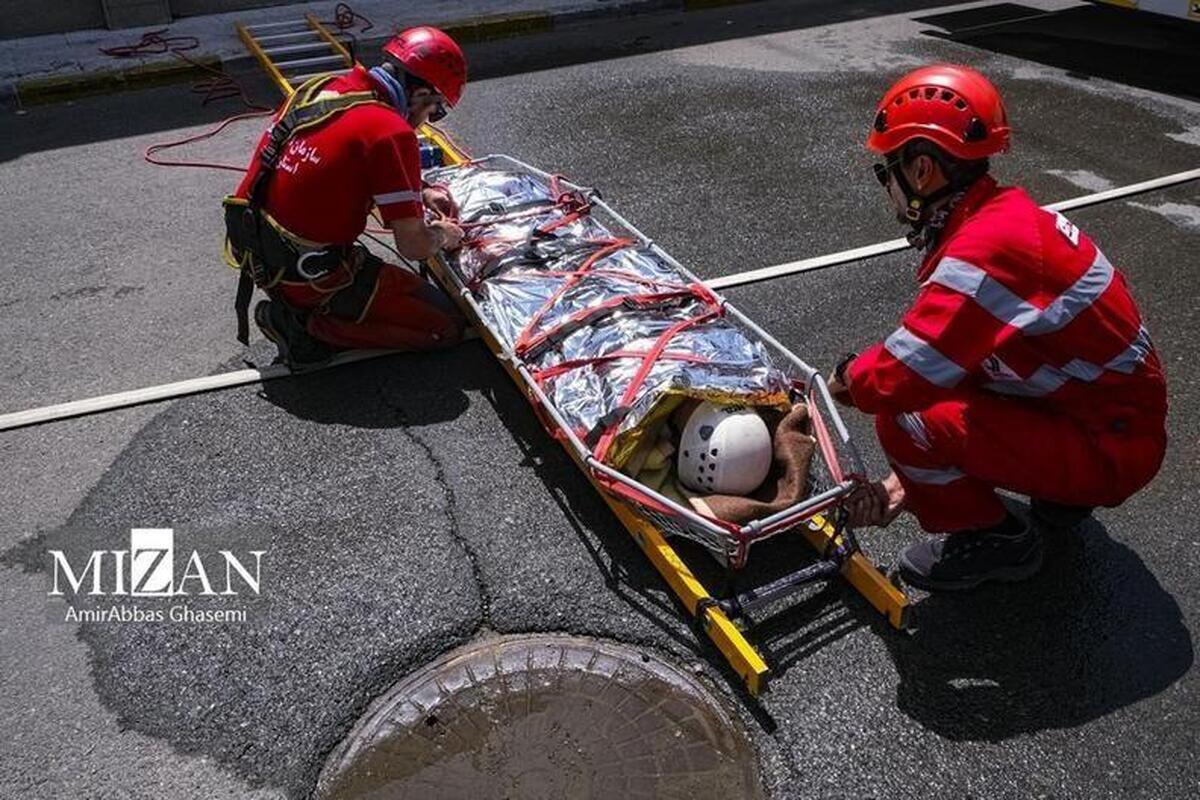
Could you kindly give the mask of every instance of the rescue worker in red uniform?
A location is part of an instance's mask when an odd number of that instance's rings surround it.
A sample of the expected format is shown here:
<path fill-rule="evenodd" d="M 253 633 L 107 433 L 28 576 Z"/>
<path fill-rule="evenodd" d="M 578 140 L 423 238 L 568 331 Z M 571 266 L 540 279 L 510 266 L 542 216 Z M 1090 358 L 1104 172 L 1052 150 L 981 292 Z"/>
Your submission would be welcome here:
<path fill-rule="evenodd" d="M 1166 386 L 1161 364 L 1124 277 L 1085 234 L 1059 213 L 1041 209 L 1021 188 L 999 186 L 989 173 L 988 157 L 1009 148 L 1010 128 L 1000 94 L 984 76 L 964 66 L 938 65 L 918 69 L 899 80 L 880 101 L 866 147 L 884 158 L 874 169 L 903 221 L 913 226 L 910 240 L 923 251 L 915 299 L 895 330 L 882 342 L 838 364 L 830 388 L 841 401 L 875 416 L 878 438 L 894 473 L 852 497 L 851 522 L 886 526 L 902 509 L 912 511 L 925 531 L 950 535 L 913 544 L 902 553 L 897 566 L 906 583 L 931 591 L 967 589 L 988 580 L 1017 581 L 1034 575 L 1042 565 L 1042 531 L 1075 527 L 1097 506 L 1117 506 L 1148 483 L 1159 470 L 1165 451 Z M 1030 523 L 1010 514 L 995 490 L 1004 489 L 1032 498 Z"/>
<path fill-rule="evenodd" d="M 355 241 L 364 231 L 371 206 L 393 234 L 396 248 L 404 258 L 419 260 L 460 244 L 463 230 L 438 212 L 425 213 L 427 206 L 445 208 L 448 198 L 422 184 L 420 152 L 415 128 L 440 118 L 460 100 L 466 79 L 466 62 L 460 47 L 446 34 L 434 28 L 420 27 L 401 32 L 384 46 L 385 63 L 369 70 L 359 65 L 346 74 L 313 79 L 303 84 L 279 111 L 259 144 L 243 182 L 226 202 L 227 260 L 243 272 L 238 294 L 239 340 L 247 342 L 247 308 L 255 285 L 269 294 L 254 310 L 256 324 L 279 348 L 280 360 L 297 369 L 320 365 L 342 348 L 432 349 L 454 344 L 462 337 L 464 322 L 453 304 L 438 288 L 408 269 L 383 262 Z"/>

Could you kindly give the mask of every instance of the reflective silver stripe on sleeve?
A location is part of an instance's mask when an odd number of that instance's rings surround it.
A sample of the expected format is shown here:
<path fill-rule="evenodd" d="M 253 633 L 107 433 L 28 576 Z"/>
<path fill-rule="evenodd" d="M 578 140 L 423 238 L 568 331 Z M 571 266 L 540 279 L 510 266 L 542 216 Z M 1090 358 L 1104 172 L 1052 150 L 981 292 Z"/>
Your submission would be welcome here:
<path fill-rule="evenodd" d="M 1058 390 L 1070 378 L 1064 371 L 1050 365 L 1043 365 L 1026 378 L 1018 381 L 1005 381 L 991 382 L 984 384 L 984 388 L 1003 394 L 1034 397 L 1046 395 Z"/>
<path fill-rule="evenodd" d="M 1153 346 L 1148 330 L 1141 325 L 1137 335 L 1128 347 L 1105 365 L 1105 369 L 1116 371 L 1125 374 L 1132 374 L 1140 364 L 1144 362 L 1152 350 Z"/>
<path fill-rule="evenodd" d="M 884 342 L 885 350 L 915 372 L 933 384 L 947 388 L 951 388 L 959 383 L 966 375 L 966 371 L 927 342 L 921 339 L 904 327 L 899 327 Z"/>
<path fill-rule="evenodd" d="M 1077 316 L 1092 305 L 1110 286 L 1114 273 L 1112 265 L 1101 252 L 1097 249 L 1095 258 L 1087 272 L 1043 310 L 1037 318 L 1021 328 L 1024 333 L 1035 335 L 1047 334 L 1063 328 Z"/>
<path fill-rule="evenodd" d="M 417 191 L 405 190 L 375 195 L 373 199 L 378 206 L 405 202 L 420 202 L 422 197 L 421 192 Z"/>
<path fill-rule="evenodd" d="M 931 450 L 932 448 L 924 422 L 919 413 L 913 412 L 906 412 L 896 415 L 895 419 L 897 423 L 909 436 L 915 445 L 925 450 Z"/>
<path fill-rule="evenodd" d="M 1019 381 L 992 382 L 985 384 L 985 388 L 999 393 L 1024 396 L 1043 396 L 1055 392 L 1071 378 L 1084 382 L 1095 382 L 1108 370 L 1130 374 L 1147 358 L 1152 349 L 1152 344 L 1147 330 L 1143 325 L 1127 348 L 1103 366 L 1081 359 L 1074 359 L 1061 367 L 1042 365 L 1029 376 Z"/>
<path fill-rule="evenodd" d="M 1061 329 L 1094 303 L 1111 284 L 1114 272 L 1112 265 L 1097 248 L 1095 259 L 1087 271 L 1070 287 L 1057 297 L 1044 309 L 1040 309 L 1023 299 L 975 265 L 957 258 L 943 258 L 926 282 L 941 285 L 965 295 L 998 320 L 1014 327 L 1029 335 L 1043 335 Z"/>
<path fill-rule="evenodd" d="M 965 477 L 963 472 L 953 467 L 939 468 L 920 468 L 892 461 L 892 465 L 913 481 L 917 483 L 933 485 L 945 485 Z"/>
<path fill-rule="evenodd" d="M 1027 302 L 988 275 L 984 270 L 966 261 L 948 257 L 941 260 L 927 282 L 944 286 L 967 296 L 1000 321 L 1019 328 L 1035 319 L 1040 312 L 1038 308 Z"/>

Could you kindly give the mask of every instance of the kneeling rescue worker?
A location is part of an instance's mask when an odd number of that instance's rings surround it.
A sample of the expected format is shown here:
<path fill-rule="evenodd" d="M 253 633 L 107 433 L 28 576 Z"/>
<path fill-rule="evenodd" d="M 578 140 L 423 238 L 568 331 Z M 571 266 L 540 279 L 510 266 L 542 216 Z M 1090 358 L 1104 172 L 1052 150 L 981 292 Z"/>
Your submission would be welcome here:
<path fill-rule="evenodd" d="M 1042 532 L 1074 528 L 1097 506 L 1117 506 L 1148 483 L 1158 471 L 1165 453 L 1166 386 L 1161 364 L 1124 277 L 1086 235 L 1059 213 L 1041 209 L 1021 188 L 999 186 L 989 174 L 989 156 L 1008 149 L 1011 131 L 999 92 L 984 76 L 964 66 L 938 65 L 918 69 L 895 83 L 879 104 L 866 147 L 884 157 L 874 170 L 902 219 L 914 229 L 909 240 L 924 253 L 916 278 L 919 284 L 914 302 L 886 340 L 838 364 L 831 385 L 835 398 L 875 417 L 878 438 L 894 472 L 851 497 L 851 522 L 886 526 L 902 509 L 912 511 L 925 531 L 951 534 L 909 546 L 899 558 L 899 572 L 908 584 L 931 591 L 966 589 L 988 580 L 1017 581 L 1034 575 L 1042 564 Z M 1032 525 L 1011 514 L 996 494 L 998 487 L 1031 497 Z"/>
<path fill-rule="evenodd" d="M 435 212 L 427 222 L 425 206 L 446 205 L 434 187 L 423 188 L 416 127 L 440 118 L 460 100 L 466 79 L 466 61 L 460 48 L 447 34 L 433 28 L 420 27 L 401 32 L 384 46 L 385 62 L 369 70 L 359 65 L 343 76 L 322 76 L 306 82 L 284 103 L 258 145 L 247 174 L 233 196 L 226 198 L 227 261 L 241 271 L 237 300 L 239 340 L 247 344 L 249 303 L 255 284 L 271 297 L 255 307 L 255 322 L 279 348 L 280 359 L 296 370 L 321 365 L 340 348 L 436 349 L 458 342 L 465 324 L 451 301 L 439 289 L 407 269 L 384 262 L 354 242 L 363 232 L 372 204 L 394 236 L 396 249 L 407 259 L 422 259 L 460 244 L 463 230 Z"/>

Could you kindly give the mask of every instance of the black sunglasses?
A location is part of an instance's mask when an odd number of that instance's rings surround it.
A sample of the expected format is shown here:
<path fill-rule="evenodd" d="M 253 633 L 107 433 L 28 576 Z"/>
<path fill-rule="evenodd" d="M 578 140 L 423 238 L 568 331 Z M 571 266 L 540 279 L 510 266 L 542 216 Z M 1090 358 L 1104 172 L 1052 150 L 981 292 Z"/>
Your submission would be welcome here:
<path fill-rule="evenodd" d="M 420 99 L 425 102 L 433 105 L 433 109 L 430 113 L 428 119 L 431 122 L 437 122 L 444 118 L 448 112 L 444 100 L 444 96 L 440 94 L 431 94 Z"/>
<path fill-rule="evenodd" d="M 872 167 L 876 178 L 883 187 L 887 187 L 889 181 L 891 169 L 900 162 L 900 158 L 892 158 L 883 163 L 874 163 Z"/>

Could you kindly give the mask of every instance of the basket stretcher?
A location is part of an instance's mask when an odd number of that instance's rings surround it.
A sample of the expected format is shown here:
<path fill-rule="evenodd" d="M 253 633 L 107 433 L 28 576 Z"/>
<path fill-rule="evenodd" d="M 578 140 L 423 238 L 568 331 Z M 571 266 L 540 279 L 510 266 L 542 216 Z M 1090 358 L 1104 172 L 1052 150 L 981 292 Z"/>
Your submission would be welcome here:
<path fill-rule="evenodd" d="M 793 391 L 808 404 L 816 446 L 808 498 L 777 513 L 741 526 L 707 517 L 646 486 L 599 459 L 570 426 L 532 374 L 526 363 L 491 329 L 471 288 L 441 254 L 425 263 L 428 269 L 480 334 L 483 341 L 525 395 L 544 427 L 564 448 L 636 542 L 691 616 L 695 619 L 754 696 L 766 688 L 770 669 L 741 626 L 749 613 L 798 592 L 811 583 L 841 576 L 898 629 L 906 626 L 909 599 L 862 552 L 852 531 L 845 526 L 844 500 L 865 473 L 861 460 L 821 375 L 719 295 L 714 295 L 723 313 L 759 339 L 800 377 Z M 802 535 L 818 553 L 817 560 L 771 582 L 728 597 L 714 598 L 667 539 L 678 536 L 697 542 L 730 571 L 744 567 L 753 544 L 784 533 Z M 442 131 L 426 125 L 421 132 L 423 140 L 440 148 L 446 167 L 493 164 L 516 168 L 558 183 L 587 199 L 589 205 L 701 287 L 700 280 L 602 200 L 596 192 L 507 156 L 491 155 L 473 160 Z"/>

